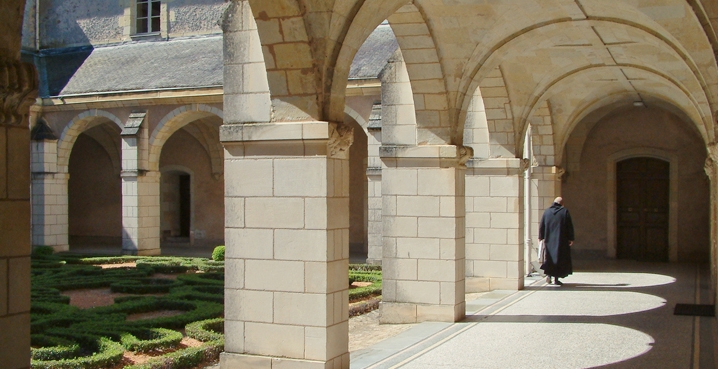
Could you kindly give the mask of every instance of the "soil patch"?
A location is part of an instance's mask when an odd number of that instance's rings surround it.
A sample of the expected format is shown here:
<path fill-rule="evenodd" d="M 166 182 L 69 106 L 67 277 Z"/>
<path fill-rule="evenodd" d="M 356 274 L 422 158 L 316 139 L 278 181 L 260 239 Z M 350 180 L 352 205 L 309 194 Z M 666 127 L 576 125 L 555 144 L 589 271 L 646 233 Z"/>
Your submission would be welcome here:
<path fill-rule="evenodd" d="M 369 286 L 373 284 L 375 282 L 368 282 L 354 281 L 351 285 L 351 287 L 356 288 Z"/>
<path fill-rule="evenodd" d="M 136 262 L 126 262 L 128 263 L 114 264 L 102 264 L 94 265 L 100 267 L 103 269 L 114 269 L 119 268 L 136 267 Z"/>
<path fill-rule="evenodd" d="M 121 293 L 113 293 L 110 288 L 98 288 L 96 289 L 87 289 L 63 291 L 62 295 L 70 297 L 70 305 L 83 309 L 101 306 L 108 306 L 114 304 L 114 299 L 117 297 L 128 296 L 133 294 Z M 164 293 L 157 294 L 145 294 L 142 296 L 160 296 L 167 295 Z"/>

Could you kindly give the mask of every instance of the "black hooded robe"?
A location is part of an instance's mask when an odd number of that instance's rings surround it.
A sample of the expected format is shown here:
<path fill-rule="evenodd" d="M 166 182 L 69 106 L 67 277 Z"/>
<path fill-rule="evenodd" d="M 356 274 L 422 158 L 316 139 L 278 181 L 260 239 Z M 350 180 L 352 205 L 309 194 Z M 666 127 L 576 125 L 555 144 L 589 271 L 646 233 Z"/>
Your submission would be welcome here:
<path fill-rule="evenodd" d="M 557 203 L 553 203 L 553 205 L 545 210 L 540 223 L 539 230 L 539 239 L 543 239 L 545 243 L 546 253 L 545 261 L 541 266 L 546 275 L 559 278 L 563 278 L 573 273 L 569 241 L 574 241 L 574 230 L 570 214 L 567 209 Z"/>

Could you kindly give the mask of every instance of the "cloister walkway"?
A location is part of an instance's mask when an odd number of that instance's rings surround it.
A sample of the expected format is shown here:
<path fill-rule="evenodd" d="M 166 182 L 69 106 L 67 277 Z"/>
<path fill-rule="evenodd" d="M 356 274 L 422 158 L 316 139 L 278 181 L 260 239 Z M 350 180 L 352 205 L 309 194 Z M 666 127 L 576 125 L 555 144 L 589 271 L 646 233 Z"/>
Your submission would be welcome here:
<path fill-rule="evenodd" d="M 545 280 L 534 277 L 527 280 L 527 289 L 520 291 L 493 291 L 467 303 L 467 315 L 465 321 L 458 323 L 424 323 L 366 349 L 352 352 L 351 369 L 396 368 L 513 368 L 717 368 L 718 325 L 715 318 L 673 315 L 676 303 L 709 303 L 709 270 L 707 266 L 685 263 L 644 263 L 628 261 L 597 260 L 591 261 L 579 260 L 574 263 L 575 273 L 564 280 L 565 286 L 548 285 Z"/>

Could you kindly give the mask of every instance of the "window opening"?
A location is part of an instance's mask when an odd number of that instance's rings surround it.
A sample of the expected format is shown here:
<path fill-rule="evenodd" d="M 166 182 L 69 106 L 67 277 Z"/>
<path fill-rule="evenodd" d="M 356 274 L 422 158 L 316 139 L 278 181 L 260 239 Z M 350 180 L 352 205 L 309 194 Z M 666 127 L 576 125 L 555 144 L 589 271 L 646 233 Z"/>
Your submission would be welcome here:
<path fill-rule="evenodd" d="M 160 32 L 160 16 L 161 0 L 137 0 L 136 19 L 136 33 L 153 33 Z"/>

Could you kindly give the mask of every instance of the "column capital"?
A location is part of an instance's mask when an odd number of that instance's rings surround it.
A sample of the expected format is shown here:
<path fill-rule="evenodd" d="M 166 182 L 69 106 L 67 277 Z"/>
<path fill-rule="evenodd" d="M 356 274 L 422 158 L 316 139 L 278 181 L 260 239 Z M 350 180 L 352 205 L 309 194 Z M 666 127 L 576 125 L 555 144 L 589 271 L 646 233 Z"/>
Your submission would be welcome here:
<path fill-rule="evenodd" d="M 22 118 L 27 115 L 29 108 L 34 102 L 37 96 L 38 80 L 37 74 L 35 68 L 32 64 L 0 57 L 0 106 L 4 107 L 1 112 L 0 117 L 0 124 L 9 125 L 26 125 L 26 123 Z"/>
<path fill-rule="evenodd" d="M 261 143 L 280 142 L 284 145 L 291 142 L 302 143 L 310 141 L 327 145 L 327 155 L 336 158 L 348 158 L 348 151 L 353 142 L 353 128 L 343 123 L 319 121 L 299 121 L 294 122 L 253 123 L 235 124 L 225 124 L 220 127 L 220 140 L 225 146 L 234 143 Z"/>
<path fill-rule="evenodd" d="M 379 149 L 379 155 L 384 163 L 390 167 L 400 166 L 419 167 L 433 167 L 448 168 L 452 167 L 465 168 L 465 165 L 473 155 L 473 148 L 467 146 L 447 145 L 421 145 L 417 146 L 401 145 L 382 145 Z"/>

